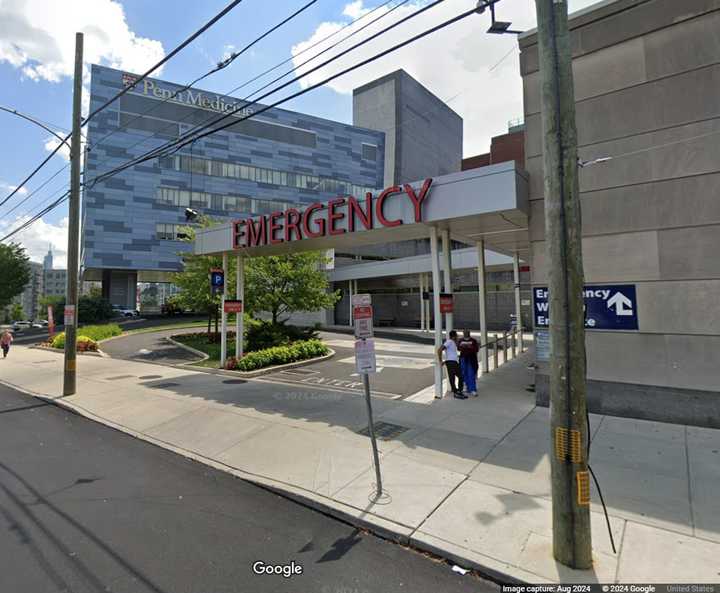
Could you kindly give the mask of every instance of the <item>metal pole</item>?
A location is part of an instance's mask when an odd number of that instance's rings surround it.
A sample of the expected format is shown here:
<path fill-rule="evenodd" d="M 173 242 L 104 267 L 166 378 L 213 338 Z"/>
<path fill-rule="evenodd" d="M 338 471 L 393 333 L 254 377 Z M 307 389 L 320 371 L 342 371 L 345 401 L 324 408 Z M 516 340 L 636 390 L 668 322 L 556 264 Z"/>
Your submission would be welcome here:
<path fill-rule="evenodd" d="M 551 480 L 554 558 L 559 562 L 575 569 L 589 569 L 592 565 L 592 552 L 590 514 L 589 477 L 585 444 L 588 440 L 584 314 L 581 210 L 578 173 L 578 159 L 574 88 L 567 2 L 563 0 L 536 0 L 537 13 L 543 143 L 545 220 L 545 238 L 547 247 L 551 353 L 549 365 L 551 444 Z"/>
<path fill-rule="evenodd" d="M 523 348 L 522 321 L 521 296 L 520 289 L 521 288 L 520 281 L 520 275 L 519 254 L 515 251 L 513 259 L 514 290 L 515 306 L 516 326 L 519 339 L 519 351 L 522 353 Z M 512 354 L 515 356 L 515 349 Z"/>
<path fill-rule="evenodd" d="M 78 297 L 79 241 L 81 144 L 81 113 L 83 54 L 83 34 L 78 32 L 76 38 L 73 101 L 73 115 L 71 141 L 71 189 L 69 205 L 66 310 L 72 313 L 72 322 L 65 326 L 65 341 L 63 391 L 63 395 L 71 395 L 76 393 L 76 345 L 78 317 L 77 313 Z"/>
<path fill-rule="evenodd" d="M 224 307 L 225 301 L 228 295 L 229 274 L 228 273 L 228 257 L 227 253 L 223 253 L 222 258 L 222 266 L 225 278 L 221 300 L 221 356 L 220 364 L 221 368 L 225 368 L 227 356 L 227 314 Z"/>
<path fill-rule="evenodd" d="M 508 335 L 506 331 L 504 331 L 503 334 L 503 363 L 509 362 L 508 361 Z"/>
<path fill-rule="evenodd" d="M 444 283 L 444 292 L 452 295 L 451 273 L 452 275 L 450 240 L 448 230 L 443 230 L 441 234 L 442 242 L 443 263 Z M 453 313 L 446 313 L 445 316 L 446 334 L 446 338 L 449 337 L 449 333 L 453 329 Z"/>
<path fill-rule="evenodd" d="M 423 297 L 424 287 L 424 274 L 420 273 L 419 276 L 419 293 L 420 315 L 420 326 L 422 332 L 425 328 L 425 310 Z"/>
<path fill-rule="evenodd" d="M 479 318 L 480 328 L 480 344 L 487 344 L 488 339 L 487 324 L 487 316 L 486 277 L 486 273 L 484 240 L 479 240 L 476 245 L 477 251 L 478 265 L 477 269 L 478 277 Z M 487 373 L 489 369 L 489 365 L 488 356 L 489 356 L 488 347 L 485 347 L 481 356 L 482 373 Z"/>
<path fill-rule="evenodd" d="M 493 348 L 494 366 L 493 370 L 497 370 L 498 366 L 498 340 L 499 340 L 497 336 L 495 336 L 495 340 L 493 344 Z"/>
<path fill-rule="evenodd" d="M 430 227 L 431 264 L 433 289 L 432 293 L 433 299 L 434 344 L 435 354 L 442 344 L 442 322 L 440 310 L 440 272 L 438 248 L 438 235 L 436 227 Z M 435 397 L 439 399 L 443 397 L 442 386 L 443 374 L 442 366 L 434 355 L 434 375 Z"/>
<path fill-rule="evenodd" d="M 376 478 L 376 497 L 379 498 L 382 494 L 382 483 L 378 450 L 374 428 L 369 381 L 368 373 L 362 373 L 368 414 L 368 430 L 371 440 Z"/>
<path fill-rule="evenodd" d="M 353 280 L 349 280 L 349 293 L 348 291 L 349 297 L 349 324 L 348 324 L 351 328 L 353 325 L 353 307 L 352 303 L 353 291 Z"/>
<path fill-rule="evenodd" d="M 241 358 L 243 356 L 244 340 L 244 291 L 244 260 L 242 256 L 237 256 L 236 261 L 236 296 L 237 300 L 241 301 L 243 305 L 243 311 L 239 313 L 236 313 L 236 336 L 235 355 L 237 359 Z"/>
<path fill-rule="evenodd" d="M 426 326 L 425 331 L 428 332 L 430 331 L 430 299 L 428 298 L 425 302 L 424 307 L 425 305 L 425 310 Z M 426 273 L 425 278 L 425 282 L 426 292 L 430 293 L 430 286 L 429 288 L 430 278 Z"/>

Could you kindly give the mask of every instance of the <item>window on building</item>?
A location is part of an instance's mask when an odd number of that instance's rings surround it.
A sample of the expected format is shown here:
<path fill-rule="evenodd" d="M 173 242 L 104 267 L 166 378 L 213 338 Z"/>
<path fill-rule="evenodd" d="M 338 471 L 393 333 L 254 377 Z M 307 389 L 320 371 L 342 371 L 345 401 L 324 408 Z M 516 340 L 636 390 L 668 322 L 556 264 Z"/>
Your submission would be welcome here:
<path fill-rule="evenodd" d="M 362 159 L 366 160 L 377 161 L 377 146 L 370 144 L 362 143 Z"/>

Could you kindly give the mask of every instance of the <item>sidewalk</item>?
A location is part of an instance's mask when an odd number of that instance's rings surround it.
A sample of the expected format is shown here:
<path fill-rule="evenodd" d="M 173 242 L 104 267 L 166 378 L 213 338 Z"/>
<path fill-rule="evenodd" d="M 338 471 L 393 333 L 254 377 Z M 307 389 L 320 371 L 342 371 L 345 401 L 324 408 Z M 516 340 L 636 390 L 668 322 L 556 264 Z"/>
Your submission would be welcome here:
<path fill-rule="evenodd" d="M 618 555 L 612 554 L 602 509 L 594 492 L 592 521 L 595 564 L 592 571 L 571 571 L 552 561 L 548 410 L 534 406 L 534 395 L 525 389 L 533 381 L 524 356 L 481 378 L 479 399 L 438 401 L 419 395 L 410 401 L 373 398 L 376 421 L 398 426 L 395 439 L 380 442 L 383 483 L 391 499 L 384 505 L 370 503 L 374 479 L 369 439 L 356 433 L 367 425 L 364 397 L 319 387 L 288 386 L 259 379 L 239 383 L 230 377 L 116 359 L 79 357 L 78 394 L 58 401 L 84 415 L 236 475 L 278 489 L 357 524 L 442 555 L 462 565 L 528 582 L 720 582 L 720 431 L 604 416 L 590 416 L 593 436 L 591 461 L 608 505 Z M 62 357 L 55 353 L 16 346 L 7 360 L 0 360 L 0 381 L 44 397 L 56 398 L 61 391 Z"/>

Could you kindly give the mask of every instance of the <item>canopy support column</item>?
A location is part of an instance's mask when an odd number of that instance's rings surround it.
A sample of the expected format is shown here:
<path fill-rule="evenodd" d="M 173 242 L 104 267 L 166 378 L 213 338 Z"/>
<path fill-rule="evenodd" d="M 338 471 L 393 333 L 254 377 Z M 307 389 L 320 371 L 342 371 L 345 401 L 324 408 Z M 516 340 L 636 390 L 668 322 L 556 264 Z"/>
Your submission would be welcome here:
<path fill-rule="evenodd" d="M 519 348 L 519 352 L 522 353 L 523 349 L 523 334 L 521 310 L 520 278 L 519 254 L 516 251 L 513 258 L 514 293 L 516 324 Z"/>
<path fill-rule="evenodd" d="M 225 311 L 225 303 L 228 293 L 228 282 L 229 278 L 228 269 L 228 256 L 226 252 L 222 256 L 222 267 L 225 278 L 223 285 L 223 290 L 221 300 L 221 357 L 220 364 L 221 368 L 225 368 L 227 355 L 227 343 L 226 339 L 227 333 L 227 315 Z"/>
<path fill-rule="evenodd" d="M 440 272 L 440 266 L 438 248 L 438 233 L 436 227 L 430 227 L 431 267 L 432 270 L 434 326 L 434 341 L 435 353 L 439 349 L 442 344 L 442 319 L 440 311 L 440 293 L 441 289 Z M 443 398 L 442 375 L 442 366 L 439 360 L 435 356 L 434 373 L 435 398 Z"/>
<path fill-rule="evenodd" d="M 425 309 L 423 295 L 425 289 L 424 284 L 424 274 L 420 272 L 419 277 L 419 294 L 420 316 L 420 327 L 421 331 L 425 331 Z"/>
<path fill-rule="evenodd" d="M 452 274 L 451 259 L 450 237 L 448 229 L 441 232 L 443 260 L 444 284 L 444 292 L 448 294 L 452 295 L 452 287 L 451 278 Z M 446 338 L 449 337 L 449 333 L 453 330 L 453 313 L 451 312 L 445 314 Z"/>
<path fill-rule="evenodd" d="M 478 282 L 479 313 L 480 331 L 480 341 L 481 345 L 488 343 L 487 322 L 486 272 L 485 253 L 485 244 L 483 239 L 476 243 L 478 264 L 477 266 Z M 481 350 L 481 367 L 483 373 L 487 373 L 489 369 L 488 353 L 490 353 L 487 346 Z"/>
<path fill-rule="evenodd" d="M 242 312 L 236 314 L 236 336 L 235 355 L 238 360 L 244 355 L 244 313 L 245 309 L 244 298 L 244 258 L 238 255 L 236 259 L 236 299 L 242 303 Z"/>

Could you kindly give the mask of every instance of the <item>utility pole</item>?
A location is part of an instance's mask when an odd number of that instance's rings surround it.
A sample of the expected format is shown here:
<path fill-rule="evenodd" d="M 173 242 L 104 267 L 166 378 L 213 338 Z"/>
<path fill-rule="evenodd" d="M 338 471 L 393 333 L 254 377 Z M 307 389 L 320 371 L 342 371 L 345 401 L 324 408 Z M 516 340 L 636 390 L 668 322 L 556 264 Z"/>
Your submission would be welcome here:
<path fill-rule="evenodd" d="M 586 449 L 588 434 L 586 406 L 586 370 L 583 290 L 584 286 L 581 241 L 581 213 L 579 193 L 576 119 L 567 4 L 567 0 L 536 0 L 544 146 L 545 239 L 548 251 L 549 269 L 548 273 L 551 352 L 550 362 L 551 458 L 552 505 L 553 515 L 553 552 L 556 560 L 575 569 L 589 569 L 592 564 L 589 482 Z"/>
<path fill-rule="evenodd" d="M 83 47 L 83 33 L 77 32 L 76 38 L 71 146 L 71 186 L 69 206 L 67 280 L 65 314 L 65 342 L 63 395 L 73 395 L 76 391 L 76 354 L 78 287 L 79 249 L 80 182 L 81 151 L 81 107 L 82 85 Z"/>

